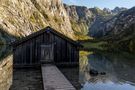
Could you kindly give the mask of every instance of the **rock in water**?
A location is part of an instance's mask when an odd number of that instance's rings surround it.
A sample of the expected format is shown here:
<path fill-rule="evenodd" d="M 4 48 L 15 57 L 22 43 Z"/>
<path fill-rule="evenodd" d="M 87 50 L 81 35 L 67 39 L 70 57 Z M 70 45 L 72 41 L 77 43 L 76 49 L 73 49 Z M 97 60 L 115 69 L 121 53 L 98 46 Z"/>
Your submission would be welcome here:
<path fill-rule="evenodd" d="M 97 70 L 91 69 L 89 73 L 91 74 L 89 75 L 96 76 L 99 74 Z"/>
<path fill-rule="evenodd" d="M 106 73 L 104 72 L 99 73 L 102 75 L 106 75 Z"/>

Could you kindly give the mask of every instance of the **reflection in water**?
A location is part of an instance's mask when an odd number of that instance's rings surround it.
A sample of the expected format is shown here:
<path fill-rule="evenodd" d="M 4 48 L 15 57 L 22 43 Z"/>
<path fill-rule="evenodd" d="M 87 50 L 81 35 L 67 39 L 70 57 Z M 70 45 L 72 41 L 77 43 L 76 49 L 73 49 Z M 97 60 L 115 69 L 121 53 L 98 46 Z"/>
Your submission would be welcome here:
<path fill-rule="evenodd" d="M 26 68 L 24 69 L 14 69 L 13 72 L 13 82 L 11 87 L 10 90 L 43 90 L 42 82 L 42 78 L 40 68 L 33 68 L 35 69 L 30 68 Z"/>
<path fill-rule="evenodd" d="M 97 52 L 81 51 L 80 56 L 80 71 L 79 68 L 61 68 L 61 70 L 65 75 L 72 83 L 77 88 L 83 90 L 135 90 L 135 76 L 134 78 L 135 72 L 135 56 L 128 53 L 123 52 L 119 53 L 113 52 L 112 53 L 106 52 Z M 12 83 L 12 69 L 13 65 L 12 60 L 12 55 L 10 54 L 11 48 L 6 46 L 1 46 L 0 49 L 0 90 L 8 90 L 10 87 Z M 98 75 L 92 76 L 94 75 L 90 75 L 90 70 L 94 70 L 98 72 Z M 40 82 L 40 75 L 39 77 L 35 77 L 31 80 L 37 80 L 37 78 Z M 82 86 L 82 88 L 81 88 L 79 83 L 78 84 L 78 80 L 81 84 Z M 102 75 L 101 72 L 105 72 L 105 75 Z M 37 87 L 37 83 L 32 84 Z M 26 71 L 26 76 L 30 76 L 32 75 L 28 75 Z M 18 78 L 17 71 L 16 73 L 15 73 L 17 76 Z M 35 76 L 38 76 L 36 73 Z M 33 72 L 32 73 L 33 75 Z M 16 84 L 15 85 L 16 87 Z"/>
<path fill-rule="evenodd" d="M 83 87 L 82 90 L 116 90 L 135 90 L 135 76 L 134 78 L 135 72 L 135 60 L 134 56 L 131 55 L 126 53 L 111 53 L 99 52 L 94 53 L 96 52 L 88 54 L 82 56 L 81 54 L 80 57 L 80 81 Z M 89 74 L 90 70 L 95 70 L 99 73 L 97 76 L 93 76 Z M 100 72 L 105 72 L 105 75 L 101 75 Z"/>
<path fill-rule="evenodd" d="M 10 87 L 12 83 L 12 71 L 13 71 L 12 69 L 13 65 L 12 67 L 13 64 L 12 59 L 12 55 L 10 55 L 11 48 L 6 46 L 0 46 L 0 90 L 9 90 Z"/>

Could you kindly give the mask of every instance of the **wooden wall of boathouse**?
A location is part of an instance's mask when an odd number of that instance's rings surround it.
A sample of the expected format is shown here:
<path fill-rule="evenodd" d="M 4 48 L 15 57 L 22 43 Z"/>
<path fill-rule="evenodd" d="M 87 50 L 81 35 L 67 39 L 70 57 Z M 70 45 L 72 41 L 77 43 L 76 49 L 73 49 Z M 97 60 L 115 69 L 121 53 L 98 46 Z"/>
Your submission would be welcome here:
<path fill-rule="evenodd" d="M 40 62 L 41 56 L 41 45 L 45 45 L 50 44 L 54 45 L 54 50 L 53 48 L 54 56 L 54 63 L 57 64 L 64 64 L 62 65 L 71 64 L 78 64 L 79 62 L 79 51 L 78 46 L 65 39 L 60 36 L 55 34 L 56 33 L 53 33 L 48 30 L 45 31 L 45 32 L 35 35 L 32 38 L 28 37 L 28 38 L 26 37 L 25 41 L 20 42 L 17 44 L 13 45 L 13 57 L 14 65 L 19 65 L 17 66 L 22 65 L 20 66 L 24 65 L 25 66 L 29 65 L 27 66 L 34 65 L 38 65 L 42 62 Z"/>

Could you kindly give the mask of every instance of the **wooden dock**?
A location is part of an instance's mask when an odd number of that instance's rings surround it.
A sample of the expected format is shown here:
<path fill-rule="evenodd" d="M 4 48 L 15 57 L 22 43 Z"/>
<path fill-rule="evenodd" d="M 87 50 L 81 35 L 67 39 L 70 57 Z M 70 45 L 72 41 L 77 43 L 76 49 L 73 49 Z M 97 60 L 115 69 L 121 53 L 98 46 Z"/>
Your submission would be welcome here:
<path fill-rule="evenodd" d="M 61 72 L 55 65 L 53 65 L 45 64 L 41 66 L 42 74 L 43 82 L 44 90 L 76 90 L 74 87 L 66 78 Z"/>

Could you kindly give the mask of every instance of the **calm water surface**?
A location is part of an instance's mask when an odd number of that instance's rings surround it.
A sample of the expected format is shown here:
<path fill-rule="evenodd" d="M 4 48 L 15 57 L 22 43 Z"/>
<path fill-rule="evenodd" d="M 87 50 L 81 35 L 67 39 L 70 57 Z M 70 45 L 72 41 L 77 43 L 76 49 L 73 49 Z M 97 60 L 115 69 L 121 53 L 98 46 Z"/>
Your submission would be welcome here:
<path fill-rule="evenodd" d="M 85 51 L 81 51 L 80 58 L 80 63 L 79 78 L 79 82 L 80 82 L 82 86 L 81 90 L 135 90 L 135 56 L 132 54 L 131 54 L 124 52 L 99 52 Z M 99 74 L 94 76 L 90 74 L 90 70 L 96 70 Z M 100 74 L 100 73 L 104 72 L 106 74 L 104 75 Z"/>
<path fill-rule="evenodd" d="M 41 73 L 40 68 L 38 69 L 39 68 L 31 69 L 14 69 L 13 71 L 13 59 L 11 49 L 11 47 L 7 46 L 0 46 L 0 90 L 43 90 L 42 81 Z"/>
<path fill-rule="evenodd" d="M 61 68 L 61 70 L 65 75 L 77 89 L 78 90 L 135 90 L 135 55 L 131 53 L 130 54 L 126 52 L 113 52 L 85 51 L 80 51 L 80 64 L 79 68 Z M 13 75 L 12 71 L 13 73 L 12 66 L 12 59 L 10 56 L 10 54 L 11 48 L 10 48 L 6 46 L 1 46 L 0 49 L 0 90 L 8 90 L 12 83 L 14 87 L 18 86 L 18 81 L 22 87 L 25 83 L 28 84 L 24 86 L 28 86 L 30 82 L 28 81 L 32 81 L 34 83 L 31 85 L 35 86 L 35 89 L 33 90 L 42 90 L 40 84 L 36 86 L 38 80 L 39 83 L 41 80 L 40 73 L 41 75 L 40 71 L 30 70 L 32 72 L 29 74 L 27 74 L 27 72 L 23 70 L 18 73 L 16 70 Z M 94 70 L 99 73 L 98 75 L 91 75 L 89 71 Z M 23 73 L 26 72 L 26 78 L 17 78 L 20 77 L 19 74 Z M 29 80 L 27 78 L 31 77 L 33 79 Z M 104 72 L 104 76 L 100 73 Z M 33 73 L 37 73 L 38 74 L 33 74 Z M 23 85 L 22 83 L 23 81 L 24 83 Z M 13 77 L 13 82 L 12 80 Z M 28 83 L 25 82 L 27 81 Z"/>

